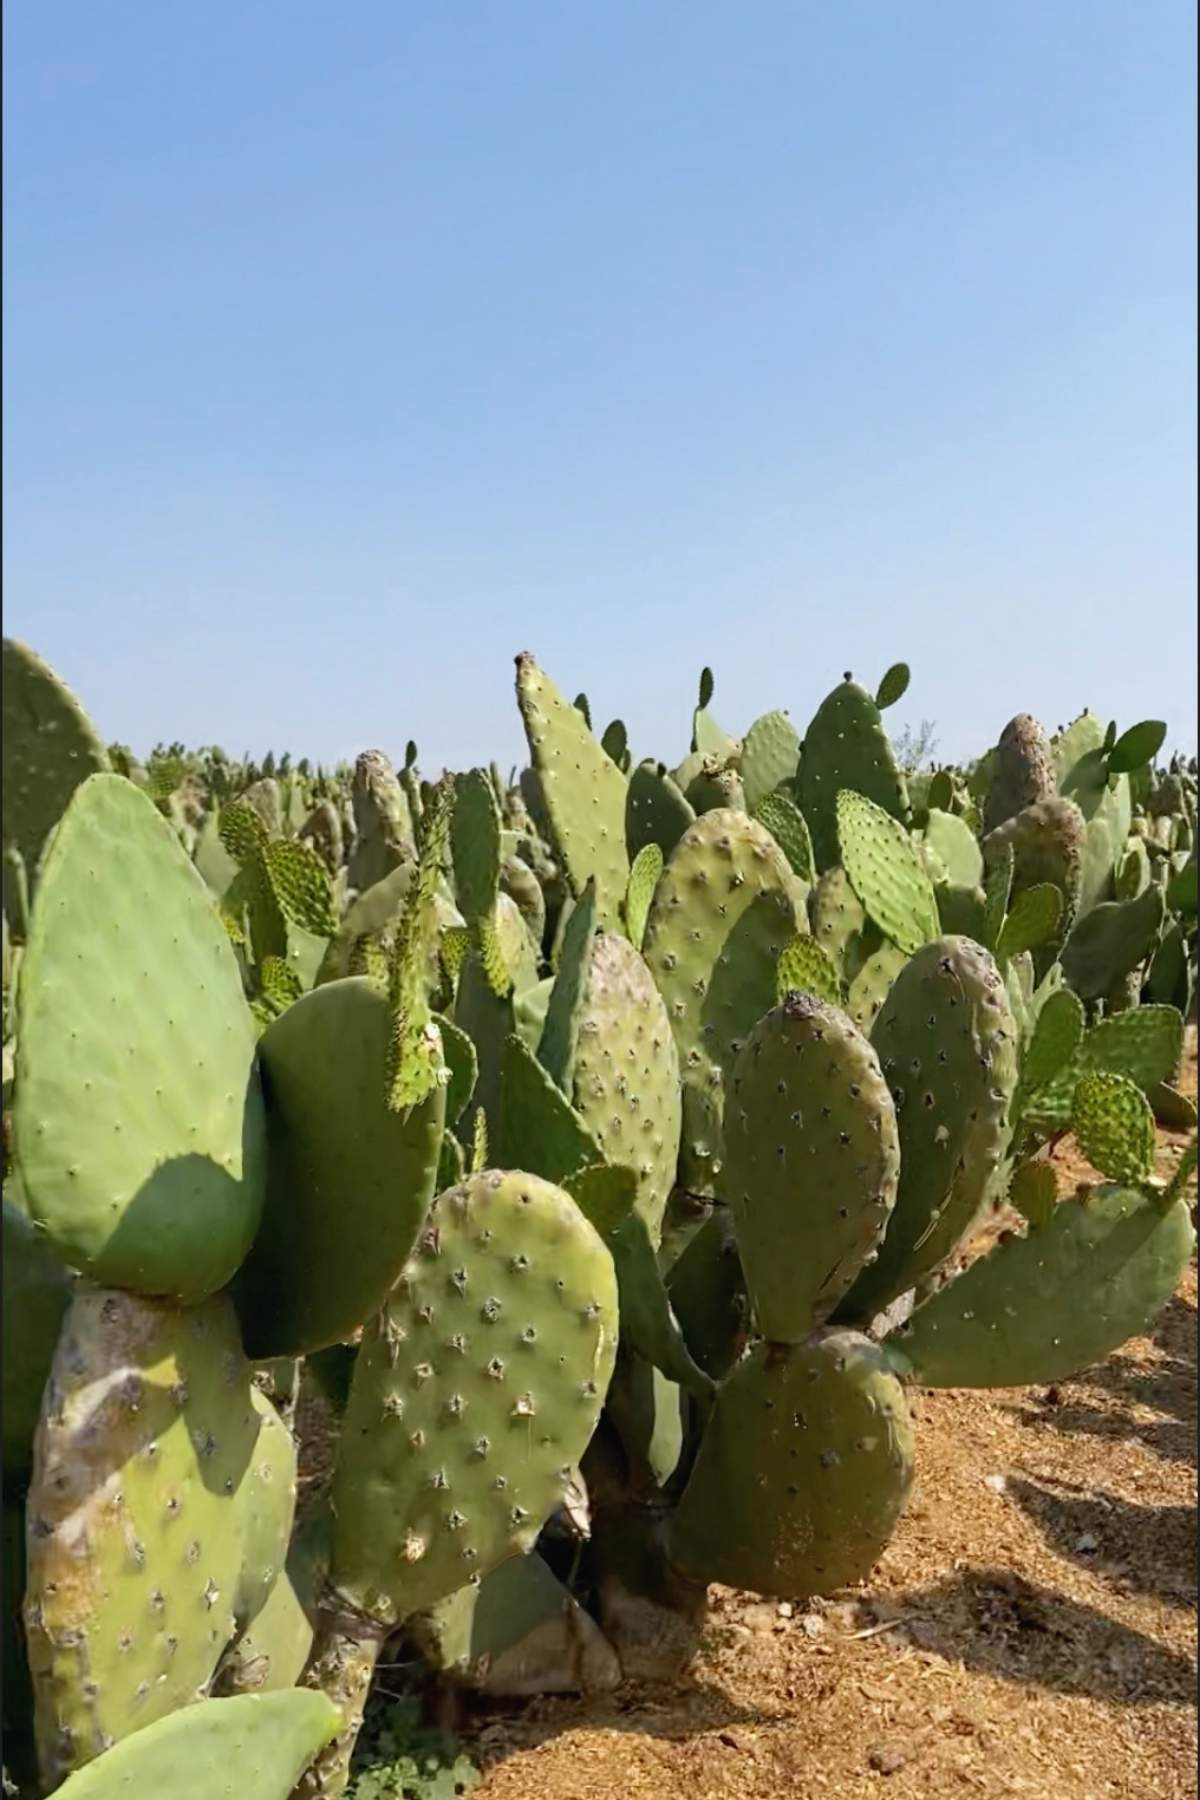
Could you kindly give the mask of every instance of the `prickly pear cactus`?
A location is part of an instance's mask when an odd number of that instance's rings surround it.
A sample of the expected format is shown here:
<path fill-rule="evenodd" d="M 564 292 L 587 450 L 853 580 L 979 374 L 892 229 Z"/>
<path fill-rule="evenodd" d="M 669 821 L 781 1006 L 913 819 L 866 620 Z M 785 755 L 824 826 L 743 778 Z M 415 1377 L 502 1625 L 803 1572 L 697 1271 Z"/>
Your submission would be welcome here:
<path fill-rule="evenodd" d="M 817 869 L 823 872 L 839 861 L 836 810 L 837 793 L 845 788 L 864 796 L 902 822 L 909 812 L 905 779 L 899 770 L 875 700 L 848 675 L 821 704 L 805 734 L 796 783 L 797 800 L 811 831 Z"/>
<path fill-rule="evenodd" d="M 630 866 L 625 839 L 626 779 L 594 738 L 583 716 L 565 699 L 528 653 L 517 658 L 517 695 L 532 758 L 554 834 L 573 894 L 580 894 L 589 877 L 595 879 L 599 920 L 607 929 L 618 930 Z"/>
<path fill-rule="evenodd" d="M 1064 1379 L 1108 1356 L 1130 1337 L 1142 1332 L 1174 1293 L 1196 1245 L 1189 1208 L 1181 1198 L 1167 1204 L 1134 1189 L 1105 1184 L 1084 1197 L 1060 1201 L 1045 1225 L 1001 1243 L 926 1301 L 888 1344 L 894 1366 L 926 1386 L 1016 1386 Z"/>
<path fill-rule="evenodd" d="M 170 1800 L 288 1800 L 304 1769 L 337 1729 L 338 1710 L 321 1694 L 306 1690 L 291 1691 L 206 1700 L 163 1718 L 107 1751 L 88 1767 L 71 1776 L 58 1791 L 62 1800 L 124 1800 L 135 1794 L 170 1796 Z"/>
<path fill-rule="evenodd" d="M 98 1282 L 195 1303 L 229 1280 L 253 1241 L 264 1199 L 264 1119 L 255 1059 L 255 1035 L 232 948 L 203 883 L 166 821 L 138 789 L 119 775 L 97 774 L 77 789 L 45 860 L 19 987 L 15 1134 L 18 1159 L 30 1213 L 63 1258 Z"/>
<path fill-rule="evenodd" d="M 670 1531 L 671 1560 L 686 1574 L 797 1601 L 866 1577 L 887 1543 L 902 1511 L 912 1479 L 915 1443 L 903 1391 L 879 1348 L 855 1332 L 834 1330 L 801 1345 L 760 1344 L 724 1383 Z"/>
<path fill-rule="evenodd" d="M 797 915 L 790 870 L 780 850 L 762 826 L 742 813 L 718 809 L 703 816 L 682 837 L 664 868 L 647 921 L 642 952 L 665 1003 L 680 1058 L 684 1089 L 682 1179 L 693 1192 L 709 1193 L 720 1164 L 724 1082 L 742 1042 L 755 1023 L 774 1004 L 778 955 L 807 922 Z"/>
<path fill-rule="evenodd" d="M 267 1200 L 261 1229 L 233 1287 L 249 1355 L 256 1359 L 302 1354 L 345 1340 L 380 1306 L 412 1249 L 434 1191 L 448 1088 L 439 1084 L 419 1103 L 398 1113 L 387 1106 L 385 1089 L 389 1022 L 387 997 L 366 977 L 325 984 L 301 998 L 270 1026 L 259 1042 L 267 1096 L 268 1156 Z"/>
<path fill-rule="evenodd" d="M 328 1691 L 342 1709 L 343 1731 L 302 1784 L 301 1794 L 340 1793 L 379 1643 L 395 1623 L 436 1603 L 515 1553 L 531 1550 L 595 1427 L 614 1362 L 617 1325 L 616 1281 L 609 1253 L 567 1194 L 534 1176 L 489 1171 L 437 1197 L 416 1253 L 383 1310 L 364 1332 L 344 1421 L 333 1495 L 335 1534 L 328 1592 L 307 1681 Z"/>
<path fill-rule="evenodd" d="M 1040 724 L 1030 714 L 1020 714 L 1009 721 L 1001 735 L 995 752 L 991 783 L 985 800 L 984 829 L 990 832 L 1027 807 L 1052 797 L 1057 789 L 1050 744 Z"/>
<path fill-rule="evenodd" d="M 27 1509 L 29 1561 L 25 1606 L 39 1761 L 50 1784 L 123 1738 L 204 1694 L 239 1620 L 283 1561 L 291 1509 L 286 1491 L 270 1506 L 263 1493 L 288 1478 L 275 1439 L 261 1447 L 263 1399 L 255 1401 L 231 1306 L 222 1296 L 190 1310 L 80 1283 L 75 1291 L 54 1358 L 37 1437 Z"/>
<path fill-rule="evenodd" d="M 963 938 L 943 938 L 922 948 L 901 971 L 876 1022 L 871 1039 L 896 1105 L 902 1163 L 896 1204 L 877 1259 L 864 1270 L 846 1300 L 848 1318 L 868 1319 L 943 1264 L 972 1226 L 991 1193 L 1009 1143 L 1009 1108 L 1017 1078 L 1016 1028 L 1003 984 L 992 958 L 979 946 Z"/>
<path fill-rule="evenodd" d="M 872 1045 L 835 1006 L 807 994 L 793 992 L 759 1022 L 734 1063 L 725 1117 L 725 1160 L 719 1186 L 731 1209 L 743 1266 L 761 1335 L 775 1343 L 800 1343 L 831 1314 L 884 1234 L 895 1198 L 900 1159 L 894 1106 Z"/>
<path fill-rule="evenodd" d="M 3 1329 L 2 1377 L 3 1468 L 6 1496 L 23 1492 L 31 1470 L 33 1440 L 54 1351 L 71 1297 L 72 1277 L 24 1212 L 9 1197 L 15 1185 L 7 1181 L 3 1209 L 3 1301 L 0 1313 Z"/>
<path fill-rule="evenodd" d="M 697 815 L 666 768 L 651 759 L 639 763 L 630 774 L 625 806 L 625 831 L 628 856 L 632 861 L 647 845 L 656 844 L 666 858 Z"/>
<path fill-rule="evenodd" d="M 794 779 L 799 761 L 800 739 L 786 712 L 774 711 L 763 715 L 750 726 L 742 745 L 739 762 L 746 807 L 753 812 L 766 796 Z"/>
<path fill-rule="evenodd" d="M 939 921 L 933 886 L 904 827 L 865 796 L 844 789 L 836 796 L 836 818 L 842 865 L 868 914 L 892 942 L 909 956 L 938 935 Z"/>
<path fill-rule="evenodd" d="M 3 834 L 5 845 L 13 847 L 22 860 L 27 881 L 34 886 L 44 845 L 65 811 L 75 789 L 91 774 L 109 769 L 108 755 L 75 696 L 36 653 L 11 638 L 3 639 Z"/>
<path fill-rule="evenodd" d="M 644 960 L 625 938 L 601 931 L 592 942 L 574 1062 L 571 1099 L 609 1164 L 633 1167 L 638 1179 L 637 1207 L 655 1244 L 659 1241 L 664 1210 L 675 1177 L 681 1134 L 681 1091 L 679 1058 L 665 1003 Z"/>

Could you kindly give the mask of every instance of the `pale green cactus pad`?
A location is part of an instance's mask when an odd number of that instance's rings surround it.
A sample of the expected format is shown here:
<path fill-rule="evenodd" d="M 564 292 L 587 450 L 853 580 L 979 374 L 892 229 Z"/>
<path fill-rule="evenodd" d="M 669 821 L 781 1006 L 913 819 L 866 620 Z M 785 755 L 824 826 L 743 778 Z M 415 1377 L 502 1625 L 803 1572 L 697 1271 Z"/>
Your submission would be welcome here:
<path fill-rule="evenodd" d="M 818 870 L 824 871 L 838 862 L 837 793 L 844 788 L 863 795 L 898 820 L 907 817 L 908 797 L 904 776 L 900 773 L 875 700 L 848 676 L 824 699 L 805 734 L 796 785 L 796 796 L 811 832 Z"/>
<path fill-rule="evenodd" d="M 842 864 L 867 913 L 892 942 L 909 956 L 938 935 L 940 927 L 934 890 L 914 845 L 904 827 L 866 796 L 844 789 L 836 795 L 836 816 Z"/>
<path fill-rule="evenodd" d="M 6 846 L 13 845 L 22 857 L 29 882 L 34 883 L 45 842 L 62 816 L 76 788 L 92 773 L 108 770 L 109 758 L 88 718 L 70 690 L 35 653 L 13 639 L 3 639 L 3 835 Z"/>
<path fill-rule="evenodd" d="M 254 1399 L 232 1309 L 223 1296 L 189 1310 L 79 1283 L 56 1350 L 37 1438 L 28 1504 L 29 1560 L 25 1613 L 41 1767 L 55 1781 L 117 1741 L 192 1700 L 205 1689 L 233 1632 L 282 1564 L 290 1522 L 289 1453 L 270 1435 L 264 1438 L 263 1399 Z"/>
<path fill-rule="evenodd" d="M 767 795 L 795 778 L 799 759 L 800 739 L 787 714 L 781 711 L 772 711 L 761 716 L 750 726 L 742 745 L 739 761 L 746 808 L 753 812 Z"/>
<path fill-rule="evenodd" d="M 573 894 L 580 894 L 589 877 L 595 878 L 599 921 L 608 929 L 618 930 L 630 868 L 625 839 L 626 778 L 601 748 L 581 714 L 567 701 L 529 655 L 517 658 L 517 694 L 535 771 L 539 778 L 554 835 Z"/>
<path fill-rule="evenodd" d="M 156 1722 L 109 1750 L 58 1788 L 59 1800 L 134 1800 L 134 1796 L 162 1796 L 171 1800 L 288 1800 L 298 1779 L 319 1750 L 334 1736 L 340 1720 L 336 1707 L 322 1694 L 306 1688 L 279 1692 L 203 1700 Z"/>
<path fill-rule="evenodd" d="M 29 1210 L 64 1259 L 100 1283 L 196 1303 L 225 1283 L 243 1259 L 257 1230 L 264 1193 L 264 1118 L 255 1059 L 255 1033 L 230 943 L 207 890 L 167 822 L 137 788 L 121 776 L 98 773 L 77 789 L 45 860 L 20 982 L 15 1130 Z"/>

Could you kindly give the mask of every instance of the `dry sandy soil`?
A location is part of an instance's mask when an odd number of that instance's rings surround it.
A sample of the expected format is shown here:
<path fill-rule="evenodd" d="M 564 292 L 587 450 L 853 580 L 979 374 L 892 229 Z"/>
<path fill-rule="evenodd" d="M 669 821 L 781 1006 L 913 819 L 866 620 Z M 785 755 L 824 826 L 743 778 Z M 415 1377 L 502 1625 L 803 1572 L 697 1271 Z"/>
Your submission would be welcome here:
<path fill-rule="evenodd" d="M 629 1690 L 592 1702 L 553 1700 L 478 1711 L 468 1729 L 468 1749 L 486 1768 L 472 1800 L 780 1800 L 784 1796 L 908 1800 L 977 1795 L 1086 1800 L 1176 1800 L 1196 1795 L 1196 1270 L 1194 1265 L 1150 1336 L 1131 1342 L 1105 1364 L 1055 1388 L 917 1394 L 919 1477 L 907 1515 L 868 1587 L 795 1612 L 718 1588 L 703 1654 L 686 1682 L 661 1690 Z M 1172 1171 L 1187 1136 L 1161 1133 L 1161 1169 Z M 1065 1191 L 1091 1172 L 1062 1154 L 1059 1183 Z M 1185 1087 L 1196 1095 L 1196 1048 L 1192 1033 Z"/>

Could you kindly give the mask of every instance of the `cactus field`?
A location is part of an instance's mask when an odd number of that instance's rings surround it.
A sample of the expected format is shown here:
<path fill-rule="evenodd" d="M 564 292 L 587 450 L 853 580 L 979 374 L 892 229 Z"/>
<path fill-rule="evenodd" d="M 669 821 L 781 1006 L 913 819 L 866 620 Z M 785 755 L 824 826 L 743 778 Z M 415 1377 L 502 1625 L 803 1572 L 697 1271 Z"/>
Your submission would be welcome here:
<path fill-rule="evenodd" d="M 7 1793 L 94 1800 L 138 1792 L 247 1800 L 383 1795 L 367 1755 L 381 1699 L 401 1690 L 471 1734 L 493 1800 L 948 1793 L 1169 1796 L 1187 1656 L 1131 1620 L 1141 1567 L 1167 1624 L 1194 1601 L 1169 1547 L 1190 1518 L 1176 1413 L 1152 1425 L 1165 1380 L 1194 1399 L 1197 762 L 1169 752 L 1162 723 L 1081 716 L 1054 731 L 1019 713 L 964 766 L 904 768 L 887 727 L 909 670 L 839 680 L 807 719 L 778 709 L 723 724 L 710 670 L 673 742 L 637 746 L 523 653 L 514 680 L 528 766 L 422 772 L 416 744 L 328 769 L 290 752 L 237 761 L 218 747 L 106 744 L 79 699 L 32 649 L 4 640 L 4 1772 Z M 1120 1549 L 1121 1481 L 1145 1511 Z M 1111 1632 L 1094 1625 L 1102 1580 L 1116 1585 Z M 1081 1576 L 1052 1596 L 1054 1546 Z M 1075 1702 L 1119 1692 L 1118 1719 Z M 1100 1687 L 1060 1671 L 1094 1657 Z"/>

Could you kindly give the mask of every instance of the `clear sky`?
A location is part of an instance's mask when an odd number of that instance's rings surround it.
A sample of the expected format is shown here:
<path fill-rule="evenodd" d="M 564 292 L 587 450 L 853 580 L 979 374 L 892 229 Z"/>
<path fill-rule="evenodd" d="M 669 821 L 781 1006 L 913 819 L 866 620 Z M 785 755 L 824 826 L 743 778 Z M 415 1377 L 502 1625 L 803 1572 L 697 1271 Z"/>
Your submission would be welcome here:
<path fill-rule="evenodd" d="M 734 731 L 771 706 L 788 707 L 799 728 L 845 668 L 872 684 L 893 659 L 914 667 L 895 725 L 933 718 L 944 755 L 982 751 L 1016 709 L 1056 726 L 1088 703 L 1105 718 L 1166 717 L 1172 743 L 1195 748 L 1196 425 L 1195 22 L 1193 0 L 349 0 L 151 4 L 146 0 L 11 0 L 5 11 L 5 630 L 37 646 L 80 692 L 104 734 L 145 749 L 158 738 L 333 756 L 417 738 L 426 771 L 521 752 L 511 657 L 529 648 L 571 695 L 586 687 L 597 725 L 623 715 L 635 754 L 683 755 L 699 667 L 715 667 L 717 715 Z"/>

